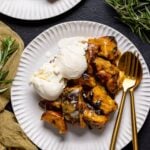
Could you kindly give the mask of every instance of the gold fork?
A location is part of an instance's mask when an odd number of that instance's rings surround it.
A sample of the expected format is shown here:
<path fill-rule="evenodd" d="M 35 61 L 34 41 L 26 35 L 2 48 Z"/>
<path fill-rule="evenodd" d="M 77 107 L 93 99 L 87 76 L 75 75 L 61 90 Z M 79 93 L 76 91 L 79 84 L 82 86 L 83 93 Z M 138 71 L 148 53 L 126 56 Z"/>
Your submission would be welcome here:
<path fill-rule="evenodd" d="M 131 88 L 129 90 L 130 95 L 131 111 L 131 117 L 132 129 L 133 145 L 133 150 L 138 150 L 138 146 L 137 133 L 136 117 L 135 107 L 134 98 L 134 90 L 137 88 L 141 81 L 142 77 L 142 69 L 139 59 L 138 61 L 139 55 L 138 53 L 137 55 L 137 59 L 135 56 L 132 61 L 133 61 L 133 65 L 136 65 L 135 70 L 135 72 L 133 67 L 132 72 L 133 78 L 137 79 L 136 80 L 136 81 L 135 85 Z M 136 56 L 136 53 L 133 54 Z"/>
<path fill-rule="evenodd" d="M 138 83 L 139 85 L 139 82 L 137 82 L 137 77 L 139 70 L 139 61 L 138 59 L 133 53 L 129 52 L 125 52 L 121 57 L 119 61 L 119 65 L 118 66 L 120 70 L 124 71 L 125 75 L 125 78 L 123 82 L 123 93 L 119 109 L 113 132 L 110 146 L 110 150 L 115 150 L 115 147 L 118 133 L 122 117 L 123 110 L 126 96 L 127 92 L 130 91 L 131 101 L 131 110 L 132 126 L 133 140 L 134 150 L 138 150 L 137 137 L 136 117 L 135 112 L 134 103 L 134 99 L 133 92 Z M 138 81 L 140 81 L 139 79 Z"/>

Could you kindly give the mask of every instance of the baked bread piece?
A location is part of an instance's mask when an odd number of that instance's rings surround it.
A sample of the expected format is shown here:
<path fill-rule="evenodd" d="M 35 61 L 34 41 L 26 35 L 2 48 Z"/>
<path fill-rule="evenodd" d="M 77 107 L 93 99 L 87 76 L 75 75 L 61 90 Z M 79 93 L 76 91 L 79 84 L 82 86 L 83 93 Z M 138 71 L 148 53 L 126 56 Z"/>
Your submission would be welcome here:
<path fill-rule="evenodd" d="M 120 70 L 114 65 L 110 63 L 110 61 L 104 59 L 99 57 L 97 57 L 94 61 L 94 62 L 96 69 L 96 75 L 99 81 L 102 85 L 106 87 L 106 89 L 111 93 L 109 94 L 115 95 L 119 90 L 121 86 L 122 75 L 121 77 L 120 74 Z"/>
<path fill-rule="evenodd" d="M 80 112 L 78 111 L 80 111 L 78 106 L 78 102 L 81 101 L 82 101 L 82 87 L 80 86 L 75 86 L 73 87 L 72 87 L 68 88 L 70 87 L 65 88 L 63 93 L 62 96 L 62 111 L 66 121 L 72 124 L 78 124 L 79 122 L 79 117 L 80 119 L 79 114 Z"/>
<path fill-rule="evenodd" d="M 56 100 L 58 101 L 51 101 L 45 100 L 41 100 L 39 104 L 43 109 L 47 110 L 51 110 L 59 112 L 62 112 L 61 99 Z"/>
<path fill-rule="evenodd" d="M 117 109 L 117 103 L 110 97 L 108 93 L 105 89 L 105 88 L 100 85 L 95 86 L 92 90 L 91 90 L 86 93 L 84 97 L 84 100 L 92 106 L 93 106 L 94 109 L 96 113 L 98 113 L 100 115 L 108 115 L 113 112 Z"/>
<path fill-rule="evenodd" d="M 53 111 L 47 111 L 43 113 L 41 119 L 42 120 L 48 123 L 53 125 L 54 127 L 58 129 L 60 134 L 63 134 L 67 132 L 67 125 L 64 119 L 64 118 L 61 113 L 60 113 Z"/>
<path fill-rule="evenodd" d="M 119 56 L 120 52 L 118 50 L 117 43 L 114 37 L 112 36 L 104 36 L 104 37 L 89 39 L 88 42 L 90 51 L 92 50 L 97 55 L 111 61 L 115 61 Z"/>
<path fill-rule="evenodd" d="M 100 114 L 96 113 L 97 110 L 101 110 L 101 108 L 95 108 L 91 106 L 88 105 L 91 105 L 87 103 L 84 99 L 82 95 L 83 95 L 83 88 L 80 86 L 73 86 L 75 87 L 68 88 L 67 87 L 63 93 L 63 95 L 62 108 L 64 117 L 69 123 L 81 125 L 79 126 L 83 128 L 87 126 L 85 125 L 92 127 L 96 127 L 100 128 L 104 126 L 106 123 L 108 119 L 108 116 L 103 115 L 105 114 Z M 108 103 L 110 103 L 111 100 L 109 99 Z M 94 102 L 94 100 L 96 99 L 93 99 L 93 104 Z M 102 91 L 97 91 L 100 92 Z M 108 111 L 107 109 L 106 112 Z M 94 98 L 96 97 L 92 97 Z"/>
<path fill-rule="evenodd" d="M 97 83 L 96 82 L 95 77 L 87 73 L 85 73 L 78 79 L 68 81 L 68 85 L 70 86 L 79 85 L 83 87 L 84 88 L 91 88 L 95 87 Z"/>
<path fill-rule="evenodd" d="M 107 115 L 113 112 L 117 109 L 117 103 L 109 96 L 104 87 L 103 87 L 99 85 L 99 86 L 94 87 L 92 90 L 93 96 L 92 103 L 101 110 L 102 110 L 102 113 L 106 115 Z"/>
<path fill-rule="evenodd" d="M 108 116 L 102 115 L 100 115 L 96 114 L 94 110 L 85 109 L 83 112 L 83 119 L 85 120 L 86 124 L 92 128 L 94 127 L 99 129 L 103 127 L 104 127 L 108 120 Z"/>
<path fill-rule="evenodd" d="M 57 128 L 61 134 L 66 132 L 67 125 L 64 122 L 66 121 L 74 125 L 77 125 L 81 127 L 81 128 L 85 128 L 87 126 L 100 128 L 104 126 L 107 123 L 108 119 L 108 115 L 104 115 L 110 113 L 114 109 L 115 109 L 113 104 L 114 101 L 108 98 L 105 92 L 102 93 L 104 94 L 100 97 L 100 93 L 102 92 L 102 89 L 98 88 L 98 86 L 95 86 L 92 91 L 93 91 L 93 99 L 91 99 L 93 106 L 89 103 L 83 98 L 83 88 L 80 86 L 76 86 L 68 88 L 68 86 L 64 91 L 62 95 L 61 106 L 57 101 L 51 102 L 47 101 L 43 101 L 43 104 L 45 104 L 47 109 L 51 109 L 45 112 L 42 116 L 42 120 L 43 120 L 51 124 Z M 102 98 L 102 96 L 107 100 L 102 100 L 101 106 L 97 107 L 96 106 L 97 102 L 98 103 L 95 98 Z M 97 87 L 98 89 L 100 91 L 96 91 Z M 59 108 L 60 110 L 57 109 Z M 102 113 L 105 112 L 107 113 Z"/>
<path fill-rule="evenodd" d="M 88 44 L 88 48 L 86 52 L 86 56 L 88 67 L 86 71 L 82 75 L 79 79 L 71 80 L 67 81 L 67 85 L 60 97 L 55 101 L 44 101 L 40 102 L 41 107 L 42 107 L 47 111 L 42 115 L 42 119 L 54 125 L 58 129 L 60 133 L 65 133 L 67 130 L 67 126 L 66 122 L 71 124 L 76 125 L 82 128 L 88 127 L 93 128 L 101 128 L 105 126 L 109 119 L 110 114 L 117 109 L 117 104 L 113 99 L 116 94 L 122 86 L 122 82 L 125 75 L 117 68 L 116 63 L 119 57 L 120 53 L 117 48 L 117 44 L 114 37 L 108 36 L 97 38 L 89 39 Z M 58 123 L 54 122 L 58 120 Z"/>

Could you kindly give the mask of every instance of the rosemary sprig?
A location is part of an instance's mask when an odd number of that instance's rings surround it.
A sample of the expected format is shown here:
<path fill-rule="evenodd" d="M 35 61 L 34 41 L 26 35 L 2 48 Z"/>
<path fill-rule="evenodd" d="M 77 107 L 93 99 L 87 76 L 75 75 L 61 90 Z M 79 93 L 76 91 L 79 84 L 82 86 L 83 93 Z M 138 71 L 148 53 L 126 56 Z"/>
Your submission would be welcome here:
<path fill-rule="evenodd" d="M 1 41 L 0 42 L 1 42 L 0 51 L 0 87 L 5 86 L 5 87 L 4 88 L 0 88 L 0 93 L 1 93 L 5 92 L 8 88 L 7 89 L 6 85 L 12 82 L 11 78 L 10 80 L 6 80 L 7 74 L 8 76 L 9 71 L 3 70 L 4 65 L 5 65 L 12 54 L 18 49 L 18 45 L 16 44 L 15 40 L 13 40 L 9 37 L 7 38 L 6 38 Z"/>
<path fill-rule="evenodd" d="M 142 40 L 147 42 L 150 43 L 150 0 L 106 0 L 106 2 L 116 10 L 119 15 L 120 20 L 124 23 L 128 25 L 134 33 L 138 34 L 139 36 Z"/>

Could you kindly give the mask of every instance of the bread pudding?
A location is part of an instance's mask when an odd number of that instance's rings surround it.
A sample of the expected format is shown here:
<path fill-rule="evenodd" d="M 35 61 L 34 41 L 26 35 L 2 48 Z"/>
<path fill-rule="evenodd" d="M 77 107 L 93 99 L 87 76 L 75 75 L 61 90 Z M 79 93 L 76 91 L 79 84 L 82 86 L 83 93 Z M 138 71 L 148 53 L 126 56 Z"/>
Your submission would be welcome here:
<path fill-rule="evenodd" d="M 117 108 L 117 104 L 114 100 L 115 96 L 122 86 L 123 74 L 117 67 L 117 62 L 120 55 L 115 38 L 111 36 L 106 36 L 102 37 L 96 38 L 91 38 L 87 40 L 87 49 L 85 53 L 85 57 L 87 62 L 87 68 L 80 77 L 73 79 L 65 79 L 66 85 L 63 91 L 59 97 L 55 100 L 50 101 L 45 99 L 40 100 L 40 105 L 45 111 L 42 116 L 41 119 L 57 128 L 60 134 L 63 134 L 67 132 L 67 124 L 69 123 L 76 126 L 83 128 L 89 127 L 90 128 L 96 128 L 100 129 L 100 128 L 104 127 L 109 120 L 111 113 L 115 112 Z"/>

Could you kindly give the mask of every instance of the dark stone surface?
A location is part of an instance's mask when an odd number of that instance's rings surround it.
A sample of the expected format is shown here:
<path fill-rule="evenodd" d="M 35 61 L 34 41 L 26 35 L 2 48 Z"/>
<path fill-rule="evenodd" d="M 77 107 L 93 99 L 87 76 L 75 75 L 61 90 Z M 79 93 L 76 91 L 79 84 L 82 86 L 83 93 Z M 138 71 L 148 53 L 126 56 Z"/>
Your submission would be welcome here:
<path fill-rule="evenodd" d="M 59 23 L 66 22 L 64 21 L 83 20 L 87 20 L 94 21 L 109 25 L 110 26 L 116 29 L 122 33 L 126 36 L 135 44 L 142 54 L 146 61 L 149 67 L 150 67 L 150 58 L 149 60 L 150 54 L 150 45 L 142 42 L 136 35 L 132 33 L 130 29 L 125 25 L 120 22 L 114 17 L 117 16 L 117 15 L 114 10 L 105 4 L 104 0 L 83 0 L 81 3 L 74 8 L 68 12 L 60 16 L 50 19 L 39 21 L 26 21 L 14 19 L 0 14 L 0 20 L 4 21 L 7 24 L 20 35 L 23 39 L 26 45 L 34 38 L 43 31 L 48 28 Z M 150 141 L 149 143 L 150 135 L 150 115 L 149 115 L 144 125 L 138 135 L 139 143 L 139 149 L 142 150 L 150 150 Z M 132 145 L 130 142 L 123 150 L 127 150 L 132 149 Z M 11 110 L 10 105 L 8 108 Z"/>

